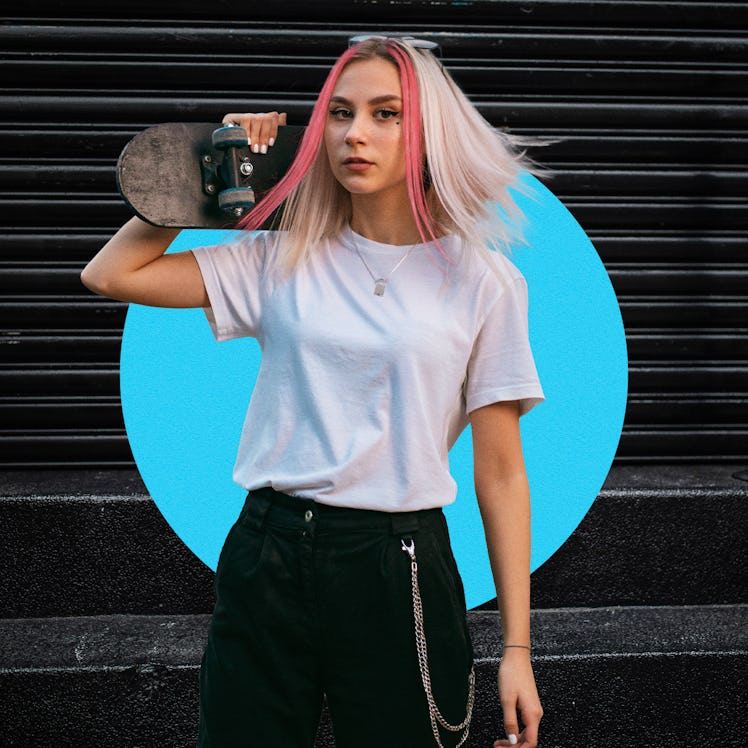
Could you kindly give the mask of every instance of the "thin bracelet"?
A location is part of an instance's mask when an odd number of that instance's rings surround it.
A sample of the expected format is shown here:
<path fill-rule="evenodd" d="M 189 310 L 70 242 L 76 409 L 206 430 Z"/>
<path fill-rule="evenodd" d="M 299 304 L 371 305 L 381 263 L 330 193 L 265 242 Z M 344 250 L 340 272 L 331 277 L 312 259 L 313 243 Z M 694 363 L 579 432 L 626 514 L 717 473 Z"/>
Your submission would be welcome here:
<path fill-rule="evenodd" d="M 511 645 L 503 645 L 503 649 L 510 648 L 521 648 L 526 649 L 531 652 L 531 647 L 526 645 L 515 645 L 509 644 Z"/>

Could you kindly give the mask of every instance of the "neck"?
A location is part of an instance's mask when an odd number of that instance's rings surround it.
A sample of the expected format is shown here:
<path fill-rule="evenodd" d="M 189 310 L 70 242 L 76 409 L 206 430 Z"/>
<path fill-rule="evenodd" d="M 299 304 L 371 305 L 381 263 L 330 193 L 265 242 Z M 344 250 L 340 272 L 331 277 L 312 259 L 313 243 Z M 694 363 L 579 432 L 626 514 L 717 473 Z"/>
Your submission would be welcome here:
<path fill-rule="evenodd" d="M 361 196 L 352 194 L 352 206 L 351 227 L 354 232 L 370 240 L 385 244 L 396 245 L 413 245 L 421 241 L 411 209 L 410 202 L 406 195 L 404 200 L 379 199 L 374 195 Z"/>

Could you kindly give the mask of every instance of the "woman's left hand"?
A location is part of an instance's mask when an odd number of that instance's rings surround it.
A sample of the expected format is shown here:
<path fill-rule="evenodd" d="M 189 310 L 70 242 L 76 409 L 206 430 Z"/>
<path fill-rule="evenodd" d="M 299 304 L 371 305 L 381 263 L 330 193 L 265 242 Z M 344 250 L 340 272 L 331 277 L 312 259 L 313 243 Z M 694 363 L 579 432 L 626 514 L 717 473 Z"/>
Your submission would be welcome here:
<path fill-rule="evenodd" d="M 231 113 L 224 115 L 223 124 L 231 124 L 241 126 L 248 132 L 248 143 L 254 153 L 260 153 L 264 154 L 268 152 L 268 148 L 274 145 L 278 132 L 278 127 L 287 125 L 287 113 L 274 111 L 261 113 Z"/>
<path fill-rule="evenodd" d="M 537 744 L 539 723 L 543 714 L 534 678 L 529 651 L 517 648 L 509 648 L 504 651 L 498 674 L 498 685 L 499 697 L 503 713 L 504 728 L 508 737 L 494 742 L 494 748 L 502 746 L 518 746 L 518 748 L 536 748 Z M 524 728 L 520 733 L 517 712 L 519 711 Z"/>

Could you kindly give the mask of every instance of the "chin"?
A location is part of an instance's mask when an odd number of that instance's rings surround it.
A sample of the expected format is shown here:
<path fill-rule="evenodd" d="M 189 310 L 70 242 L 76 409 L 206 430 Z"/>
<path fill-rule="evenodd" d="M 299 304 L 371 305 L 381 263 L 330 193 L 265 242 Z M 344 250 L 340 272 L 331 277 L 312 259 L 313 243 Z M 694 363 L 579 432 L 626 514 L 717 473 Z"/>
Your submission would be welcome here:
<path fill-rule="evenodd" d="M 348 177 L 346 178 L 338 178 L 338 181 L 344 189 L 350 193 L 359 195 L 372 194 L 379 191 L 379 187 L 360 183 L 364 180 L 360 178 L 354 178 Z"/>

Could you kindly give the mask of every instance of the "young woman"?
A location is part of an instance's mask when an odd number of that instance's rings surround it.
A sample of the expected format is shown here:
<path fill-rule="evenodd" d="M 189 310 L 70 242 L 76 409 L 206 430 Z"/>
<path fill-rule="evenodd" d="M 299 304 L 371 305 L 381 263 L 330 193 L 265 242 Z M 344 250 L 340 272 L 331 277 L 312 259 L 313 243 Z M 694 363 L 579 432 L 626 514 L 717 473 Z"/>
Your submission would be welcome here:
<path fill-rule="evenodd" d="M 121 300 L 166 307 L 203 307 L 217 339 L 254 335 L 262 347 L 262 363 L 239 446 L 233 479 L 249 490 L 247 501 L 222 550 L 216 576 L 217 600 L 201 670 L 200 745 L 206 748 L 252 746 L 312 747 L 324 694 L 339 748 L 457 746 L 466 742 L 474 696 L 474 676 L 463 589 L 450 548 L 442 507 L 455 499 L 456 487 L 448 468 L 448 450 L 469 421 L 472 429 L 476 491 L 497 591 L 504 645 L 497 679 L 506 736 L 493 745 L 535 746 L 542 713 L 530 660 L 529 600 L 530 502 L 520 440 L 519 417 L 543 397 L 528 344 L 526 283 L 499 249 L 511 238 L 494 205 L 516 213 L 508 188 L 524 164 L 513 140 L 491 128 L 460 91 L 424 41 L 377 37 L 357 42 L 336 62 L 320 94 L 294 164 L 284 179 L 247 215 L 242 228 L 256 229 L 282 204 L 277 232 L 248 232 L 229 244 L 164 255 L 175 233 L 131 219 L 85 268 L 81 279 L 93 291 Z M 229 114 L 224 120 L 246 127 L 253 151 L 268 152 L 285 114 Z"/>

